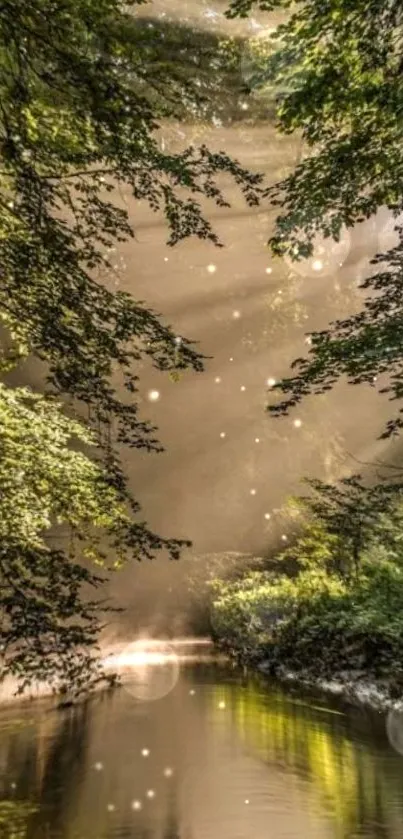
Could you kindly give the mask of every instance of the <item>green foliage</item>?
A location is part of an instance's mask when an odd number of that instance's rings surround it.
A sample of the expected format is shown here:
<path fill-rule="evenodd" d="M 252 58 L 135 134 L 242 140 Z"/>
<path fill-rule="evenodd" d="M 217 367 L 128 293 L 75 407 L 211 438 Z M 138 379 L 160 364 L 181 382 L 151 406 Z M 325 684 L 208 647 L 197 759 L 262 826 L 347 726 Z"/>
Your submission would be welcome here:
<path fill-rule="evenodd" d="M 184 122 L 196 122 L 215 119 L 227 121 L 244 117 L 239 101 L 243 90 L 242 78 L 239 71 L 243 51 L 245 47 L 244 39 L 226 36 L 213 30 L 203 29 L 198 30 L 185 21 L 153 18 L 150 5 L 150 17 L 133 18 L 131 22 L 131 34 L 136 56 L 143 55 L 142 73 L 147 65 L 148 78 L 155 74 L 152 85 L 147 92 L 155 108 L 170 120 L 174 118 Z M 167 84 L 167 71 L 169 75 L 169 88 Z M 144 84 L 138 88 L 143 92 Z"/>
<path fill-rule="evenodd" d="M 100 537 L 113 548 L 114 566 L 118 566 L 127 556 L 133 529 L 133 524 L 102 466 L 77 449 L 77 445 L 94 448 L 95 437 L 77 421 L 64 417 L 56 400 L 33 393 L 27 388 L 12 389 L 0 384 L 0 622 L 1 676 L 14 675 L 21 691 L 39 676 L 63 691 L 74 685 L 76 694 L 96 682 L 100 676 L 95 653 L 95 643 L 99 626 L 98 612 L 106 611 L 104 602 L 81 598 L 83 589 L 98 588 L 104 579 L 89 572 L 76 558 L 84 558 L 103 566 L 107 560 L 100 548 Z M 67 550 L 51 548 L 47 536 L 53 524 L 53 542 L 64 538 L 70 544 Z"/>
<path fill-rule="evenodd" d="M 279 0 L 232 0 L 228 17 L 247 16 L 253 5 L 268 11 L 288 10 L 288 21 L 277 29 L 277 51 L 267 60 L 266 75 L 281 86 L 285 79 L 292 80 L 292 89 L 280 97 L 277 110 L 279 130 L 285 133 L 302 132 L 304 143 L 309 152 L 291 175 L 269 189 L 266 194 L 274 206 L 281 208 L 276 231 L 270 242 L 273 252 L 279 255 L 287 253 L 296 261 L 312 253 L 312 240 L 318 231 L 337 240 L 343 225 L 348 227 L 373 215 L 380 206 L 387 206 L 397 217 L 403 206 L 402 155 L 403 129 L 403 78 L 402 74 L 403 8 L 399 0 L 331 0 L 321 3 L 311 0 L 296 4 Z M 400 400 L 403 393 L 403 363 L 401 333 L 402 313 L 403 247 L 400 230 L 400 244 L 388 255 L 386 268 L 380 254 L 372 261 L 379 269 L 360 286 L 369 292 L 362 312 L 331 324 L 328 330 L 313 333 L 309 357 L 293 362 L 298 373 L 278 383 L 275 389 L 287 397 L 269 409 L 275 416 L 285 414 L 308 394 L 326 392 L 343 375 L 353 384 L 370 383 L 373 387 L 378 375 L 387 377 L 376 386 L 392 400 Z M 401 408 L 390 420 L 382 436 L 386 437 L 399 432 L 403 425 Z"/>
<path fill-rule="evenodd" d="M 126 293 L 109 291 L 101 277 L 113 270 L 113 248 L 134 235 L 126 210 L 120 206 L 117 189 L 123 186 L 166 218 L 170 246 L 192 235 L 220 245 L 197 200 L 206 197 L 219 206 L 228 206 L 215 178 L 224 171 L 235 180 L 250 206 L 259 202 L 261 176 L 252 175 L 225 154 L 189 147 L 181 153 L 162 152 L 156 131 L 159 121 L 178 116 L 204 99 L 188 69 L 172 59 L 179 35 L 171 28 L 165 55 L 162 40 L 134 15 L 142 0 L 79 0 L 5 0 L 0 9 L 0 320 L 17 348 L 2 365 L 3 373 L 20 357 L 32 354 L 45 363 L 48 374 L 47 398 L 22 390 L 0 390 L 0 443 L 3 455 L 0 465 L 2 536 L 0 561 L 1 631 L 4 649 L 4 672 L 19 676 L 24 687 L 37 675 L 64 689 L 82 690 L 98 675 L 91 650 L 99 628 L 97 604 L 82 598 L 82 590 L 102 582 L 84 569 L 83 560 L 105 564 L 107 555 L 117 567 L 128 557 L 151 558 L 163 548 L 174 560 L 187 542 L 157 537 L 138 519 L 139 505 L 131 494 L 115 446 L 122 444 L 151 451 L 162 451 L 153 426 L 138 415 L 138 371 L 146 361 L 175 378 L 184 369 L 203 370 L 203 358 L 185 337 L 178 348 L 173 329 L 163 324 L 152 310 Z M 63 524 L 71 535 L 70 549 L 51 549 L 48 533 Z M 69 419 L 49 397 L 63 394 L 69 398 Z M 94 448 L 93 463 L 86 452 L 88 444 Z M 87 415 L 86 431 L 82 425 L 84 408 Z"/>
<path fill-rule="evenodd" d="M 300 534 L 293 545 L 278 556 L 279 572 L 248 574 L 236 583 L 216 584 L 212 613 L 212 624 L 220 645 L 245 662 L 265 662 L 275 673 L 285 667 L 304 674 L 329 678 L 348 673 L 371 676 L 385 685 L 392 695 L 401 695 L 403 690 L 403 561 L 401 527 L 403 510 L 401 488 L 398 484 L 365 488 L 356 477 L 342 481 L 338 487 L 310 481 L 313 494 L 297 501 L 302 513 Z M 292 577 L 281 571 L 282 562 L 294 560 L 296 572 Z"/>
<path fill-rule="evenodd" d="M 0 820 L 1 836 L 5 839 L 26 839 L 28 832 L 28 826 L 32 815 L 37 811 L 37 807 L 28 802 L 22 801 L 14 802 L 16 801 L 2 800 L 0 803 Z"/>
<path fill-rule="evenodd" d="M 378 483 L 372 486 L 366 485 L 359 474 L 341 480 L 338 485 L 328 484 L 316 479 L 305 480 L 311 491 L 310 496 L 300 498 L 299 503 L 308 514 L 308 523 L 305 532 L 297 543 L 298 561 L 301 562 L 301 549 L 307 550 L 307 563 L 311 566 L 315 552 L 319 552 L 319 561 L 324 563 L 327 570 L 336 572 L 342 576 L 351 576 L 352 572 L 358 573 L 363 554 L 368 546 L 373 544 L 375 538 L 380 538 L 385 545 L 390 542 L 387 533 L 388 529 L 393 542 L 398 536 L 402 512 L 402 483 L 397 481 Z"/>
<path fill-rule="evenodd" d="M 302 571 L 294 581 L 286 576 L 273 578 L 263 574 L 260 579 L 247 577 L 241 586 L 222 591 L 214 603 L 212 621 L 220 645 L 246 663 L 263 661 L 275 673 L 284 668 L 315 677 L 336 678 L 348 673 L 368 676 L 384 682 L 395 695 L 401 695 L 403 688 L 402 652 L 403 648 L 403 571 L 392 562 L 379 563 L 373 561 L 365 563 L 362 573 L 349 585 L 338 577 L 316 569 Z"/>
<path fill-rule="evenodd" d="M 403 584 L 402 569 L 387 561 L 383 563 L 379 562 L 379 557 L 372 557 L 372 561 L 364 565 L 363 573 L 352 585 L 339 591 L 324 591 L 313 586 L 308 600 L 298 598 L 299 608 L 276 638 L 273 662 L 278 665 L 283 663 L 292 669 L 329 677 L 345 672 L 354 672 L 388 682 L 389 689 L 401 696 L 403 689 L 402 651 L 403 647 Z"/>
<path fill-rule="evenodd" d="M 265 562 L 260 558 L 232 552 L 222 552 L 217 554 L 191 555 L 182 559 L 182 571 L 184 583 L 186 590 L 186 609 L 189 615 L 189 623 L 193 632 L 204 634 L 212 633 L 211 614 L 212 604 L 216 591 L 229 584 L 234 584 L 245 577 L 245 573 L 260 570 Z"/>

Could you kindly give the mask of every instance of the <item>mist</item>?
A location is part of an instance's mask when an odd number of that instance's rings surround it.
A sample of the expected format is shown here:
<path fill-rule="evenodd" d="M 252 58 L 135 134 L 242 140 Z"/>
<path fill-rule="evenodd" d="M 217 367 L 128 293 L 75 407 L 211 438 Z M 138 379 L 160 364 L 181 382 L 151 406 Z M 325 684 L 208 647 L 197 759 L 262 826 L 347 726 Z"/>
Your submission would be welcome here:
<path fill-rule="evenodd" d="M 117 248 L 115 272 L 104 280 L 110 287 L 120 288 L 157 311 L 179 336 L 197 341 L 198 349 L 207 356 L 205 373 L 184 373 L 177 382 L 145 365 L 140 371 L 141 417 L 157 424 L 164 454 L 150 454 L 126 449 L 122 455 L 132 491 L 142 506 L 142 517 L 162 536 L 190 539 L 194 544 L 189 556 L 234 551 L 240 559 L 266 555 L 288 540 L 287 524 L 280 512 L 288 496 L 300 492 L 303 477 L 319 477 L 331 482 L 350 472 L 360 471 L 377 458 L 399 461 L 400 445 L 378 440 L 390 408 L 371 386 L 351 387 L 342 382 L 329 394 L 309 398 L 287 418 L 276 419 L 267 414 L 271 383 L 288 374 L 291 361 L 309 351 L 309 332 L 325 328 L 331 320 L 361 309 L 364 296 L 356 287 L 370 269 L 369 261 L 379 248 L 388 219 L 381 211 L 376 218 L 347 232 L 342 260 L 333 242 L 326 240 L 328 270 L 299 270 L 284 261 L 272 258 L 266 244 L 274 227 L 275 215 L 269 207 L 248 208 L 232 183 L 224 178 L 222 185 L 232 209 L 219 210 L 204 202 L 205 212 L 224 245 L 222 249 L 192 238 L 172 248 L 167 246 L 168 231 L 163 219 L 132 198 L 128 190 L 120 189 L 116 199 L 127 208 L 135 233 L 135 239 Z M 182 635 L 189 631 L 188 599 L 186 562 L 168 562 L 164 556 L 154 562 L 133 563 L 111 577 L 109 595 L 127 611 L 108 632 L 108 640 L 138 633 Z M 279 137 L 271 123 L 250 117 L 248 103 L 241 101 L 234 119 L 162 125 L 159 133 L 160 147 L 176 151 L 190 144 L 206 143 L 212 150 L 223 150 L 253 172 L 262 172 L 271 184 L 293 168 L 303 152 L 299 139 Z M 188 4 L 170 5 L 169 19 L 217 33 L 225 32 L 248 38 L 269 18 L 261 14 L 247 21 L 226 22 L 221 14 L 227 4 Z M 36 388 L 43 385 L 44 368 L 32 360 L 16 376 Z M 152 15 L 161 22 L 165 3 L 138 8 L 139 17 Z"/>

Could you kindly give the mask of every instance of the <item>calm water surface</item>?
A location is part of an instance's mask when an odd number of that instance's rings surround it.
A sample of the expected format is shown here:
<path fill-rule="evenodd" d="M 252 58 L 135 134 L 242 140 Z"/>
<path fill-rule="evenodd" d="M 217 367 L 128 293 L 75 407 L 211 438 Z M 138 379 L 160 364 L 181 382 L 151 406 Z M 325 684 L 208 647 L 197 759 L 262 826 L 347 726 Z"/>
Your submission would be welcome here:
<path fill-rule="evenodd" d="M 205 839 L 374 839 L 401 839 L 403 832 L 403 759 L 388 744 L 383 715 L 347 707 L 247 677 L 224 663 L 192 663 L 182 665 L 177 683 L 168 696 L 153 702 L 137 702 L 127 687 L 95 698 L 80 707 L 57 710 L 45 700 L 0 708 L 0 836 L 4 839 Z"/>

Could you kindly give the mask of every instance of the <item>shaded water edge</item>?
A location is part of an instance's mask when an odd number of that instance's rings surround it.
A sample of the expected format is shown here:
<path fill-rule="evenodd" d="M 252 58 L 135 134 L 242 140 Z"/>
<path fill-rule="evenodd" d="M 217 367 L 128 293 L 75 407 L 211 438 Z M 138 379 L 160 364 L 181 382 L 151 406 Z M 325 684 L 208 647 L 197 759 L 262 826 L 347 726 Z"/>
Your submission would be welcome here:
<path fill-rule="evenodd" d="M 403 710 L 403 697 L 393 697 L 385 680 L 381 682 L 365 676 L 362 672 L 346 671 L 335 674 L 334 678 L 327 678 L 294 670 L 282 665 L 273 670 L 269 662 L 262 660 L 257 662 L 243 653 L 225 650 L 223 644 L 213 639 L 190 639 L 176 641 L 172 638 L 168 643 L 180 647 L 184 644 L 199 647 L 197 652 L 193 650 L 188 654 L 180 654 L 181 665 L 194 663 L 205 664 L 228 662 L 250 676 L 257 675 L 267 683 L 267 689 L 274 685 L 289 685 L 327 697 L 334 697 L 355 706 L 368 708 L 380 712 L 386 712 L 390 710 Z M 71 702 L 55 692 L 54 688 L 44 682 L 35 683 L 22 694 L 17 694 L 17 682 L 8 676 L 0 684 L 0 708 L 8 705 L 32 703 L 32 701 L 49 700 L 57 707 L 61 709 L 71 704 L 78 705 L 97 694 L 111 692 L 120 688 L 119 683 L 109 687 L 102 683 Z M 118 648 L 114 646 L 105 651 L 103 659 L 107 672 L 109 656 L 116 654 Z M 199 644 L 205 648 L 202 655 Z"/>
<path fill-rule="evenodd" d="M 213 643 L 218 655 L 225 650 L 226 657 L 251 675 L 256 674 L 267 679 L 268 684 L 291 685 L 320 694 L 324 697 L 335 697 L 352 705 L 381 712 L 393 710 L 403 711 L 403 695 L 397 697 L 392 695 L 391 687 L 385 679 L 378 680 L 366 675 L 364 671 L 336 671 L 333 678 L 324 677 L 319 674 L 308 673 L 290 668 L 285 665 L 273 667 L 272 663 L 264 659 L 257 659 L 241 650 L 227 649 L 221 638 Z"/>
<path fill-rule="evenodd" d="M 378 711 L 403 710 L 403 698 L 393 698 L 385 683 L 379 683 L 374 680 L 359 676 L 352 672 L 339 674 L 333 679 L 327 679 L 319 676 L 308 675 L 282 667 L 277 668 L 275 675 L 271 675 L 270 666 L 263 661 L 255 666 L 248 665 L 248 669 L 256 671 L 264 676 L 268 676 L 281 684 L 293 684 L 302 688 L 312 689 L 326 696 L 333 696 L 338 697 L 354 705 L 365 707 Z"/>

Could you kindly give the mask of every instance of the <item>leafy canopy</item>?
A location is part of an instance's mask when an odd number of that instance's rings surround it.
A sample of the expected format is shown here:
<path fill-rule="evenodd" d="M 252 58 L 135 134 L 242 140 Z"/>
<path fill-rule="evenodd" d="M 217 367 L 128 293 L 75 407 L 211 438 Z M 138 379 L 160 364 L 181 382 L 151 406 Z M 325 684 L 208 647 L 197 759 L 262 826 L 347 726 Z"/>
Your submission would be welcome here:
<path fill-rule="evenodd" d="M 294 83 L 278 98 L 278 128 L 285 134 L 301 132 L 308 154 L 292 174 L 265 193 L 274 205 L 281 208 L 276 230 L 269 244 L 276 255 L 287 253 L 296 261 L 311 254 L 313 238 L 319 232 L 337 239 L 344 224 L 348 227 L 373 215 L 380 206 L 387 206 L 396 217 L 403 208 L 403 7 L 400 0 L 308 0 L 298 3 L 279 0 L 232 0 L 228 17 L 247 16 L 254 4 L 264 11 L 287 11 L 287 21 L 278 28 L 275 38 L 278 49 L 266 63 L 266 78 L 279 85 L 286 78 Z M 360 286 L 369 292 L 362 313 L 331 324 L 329 329 L 313 334 L 309 358 L 295 360 L 296 374 L 275 386 L 287 398 L 269 409 L 275 414 L 285 414 L 307 394 L 327 391 L 344 374 L 352 384 L 374 383 L 378 374 L 382 377 L 376 386 L 392 400 L 400 400 L 403 394 L 402 314 L 403 252 L 402 235 L 399 231 L 400 244 L 388 255 L 387 263 L 379 256 L 375 258 L 376 272 Z M 402 412 L 399 408 L 397 415 L 390 419 L 383 436 L 397 433 L 403 425 Z"/>
<path fill-rule="evenodd" d="M 204 146 L 177 153 L 162 152 L 156 133 L 160 120 L 177 116 L 196 93 L 196 82 L 164 54 L 163 38 L 156 40 L 135 17 L 140 0 L 34 0 L 4 0 L 0 9 L 0 319 L 19 355 L 33 354 L 47 365 L 49 394 L 68 396 L 70 420 L 56 403 L 25 390 L 0 388 L 0 437 L 3 455 L 0 465 L 2 540 L 0 564 L 1 629 L 6 668 L 28 683 L 36 675 L 83 690 L 92 667 L 90 650 L 99 629 L 97 606 L 82 599 L 83 587 L 100 581 L 82 569 L 83 558 L 105 562 L 108 548 L 118 564 L 127 557 L 152 558 L 162 547 L 175 559 L 186 542 L 158 537 L 137 519 L 139 505 L 131 495 L 115 446 L 121 444 L 160 452 L 153 425 L 140 418 L 137 404 L 138 370 L 148 360 L 160 371 L 203 370 L 203 358 L 185 337 L 178 345 L 174 331 L 143 303 L 122 292 L 110 292 L 101 277 L 113 270 L 113 247 L 134 235 L 127 213 L 118 200 L 119 185 L 166 217 L 170 246 L 191 235 L 221 245 L 197 203 L 202 197 L 227 207 L 215 177 L 223 171 L 233 177 L 250 205 L 259 202 L 261 177 L 249 173 L 223 153 L 212 153 Z M 73 552 L 49 549 L 48 528 L 63 522 L 72 536 Z M 96 445 L 94 463 L 88 458 L 87 445 Z M 82 427 L 84 405 L 88 431 Z"/>

